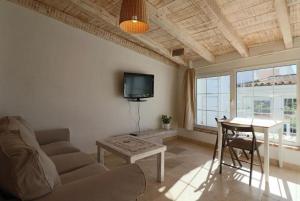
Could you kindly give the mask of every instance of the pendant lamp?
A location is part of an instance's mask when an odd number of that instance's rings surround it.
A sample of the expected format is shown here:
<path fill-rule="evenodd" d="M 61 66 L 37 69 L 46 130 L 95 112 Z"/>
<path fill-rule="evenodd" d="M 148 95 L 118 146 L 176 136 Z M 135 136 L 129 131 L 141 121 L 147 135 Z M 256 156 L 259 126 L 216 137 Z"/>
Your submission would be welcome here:
<path fill-rule="evenodd" d="M 148 17 L 146 8 L 146 4 L 145 0 L 123 0 L 121 8 L 119 24 L 120 28 L 125 32 L 132 33 L 144 33 L 148 31 L 149 30 Z"/>

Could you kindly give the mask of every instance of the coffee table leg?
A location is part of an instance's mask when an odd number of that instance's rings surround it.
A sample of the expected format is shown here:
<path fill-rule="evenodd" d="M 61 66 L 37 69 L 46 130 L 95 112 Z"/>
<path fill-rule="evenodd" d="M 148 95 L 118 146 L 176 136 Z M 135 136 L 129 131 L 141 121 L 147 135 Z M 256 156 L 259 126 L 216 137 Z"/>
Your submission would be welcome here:
<path fill-rule="evenodd" d="M 100 164 L 104 165 L 104 149 L 99 146 L 97 148 L 97 159 L 98 163 L 102 163 Z"/>
<path fill-rule="evenodd" d="M 164 180 L 164 155 L 166 153 L 162 152 L 158 154 L 157 157 L 157 178 L 158 182 L 163 182 Z"/>

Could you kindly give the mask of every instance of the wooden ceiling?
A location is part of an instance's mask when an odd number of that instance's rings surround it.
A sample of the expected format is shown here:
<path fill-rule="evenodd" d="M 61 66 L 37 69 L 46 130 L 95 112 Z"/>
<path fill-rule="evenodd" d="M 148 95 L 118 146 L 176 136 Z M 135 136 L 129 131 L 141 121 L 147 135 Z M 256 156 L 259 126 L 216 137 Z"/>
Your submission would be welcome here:
<path fill-rule="evenodd" d="M 118 21 L 122 0 L 10 0 L 16 3 L 25 4 L 24 2 L 30 2 L 37 3 L 59 11 L 67 15 L 105 31 L 113 34 L 120 38 L 138 46 L 148 49 L 177 64 L 187 66 L 190 61 L 197 60 L 201 58 L 206 60 L 211 63 L 214 63 L 217 56 L 235 52 L 239 53 L 241 57 L 249 57 L 249 48 L 269 42 L 276 41 L 283 41 L 286 48 L 293 48 L 293 38 L 300 36 L 300 0 L 147 0 L 148 10 L 150 21 L 150 31 L 144 34 L 137 34 L 133 35 L 122 32 L 118 26 Z M 178 48 L 184 48 L 185 52 L 183 56 L 172 57 L 171 51 Z M 30 6 L 34 10 L 36 6 Z"/>

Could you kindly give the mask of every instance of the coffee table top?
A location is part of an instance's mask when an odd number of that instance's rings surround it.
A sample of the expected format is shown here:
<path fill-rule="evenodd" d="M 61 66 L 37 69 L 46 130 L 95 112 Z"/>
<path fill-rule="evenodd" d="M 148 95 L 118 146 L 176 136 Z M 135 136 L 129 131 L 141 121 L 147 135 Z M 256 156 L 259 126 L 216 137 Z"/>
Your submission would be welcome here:
<path fill-rule="evenodd" d="M 164 151 L 166 150 L 166 146 L 164 145 L 151 142 L 142 139 L 129 135 L 118 135 L 120 136 L 115 136 L 96 141 L 97 146 L 102 146 L 105 148 L 113 149 L 114 150 L 120 152 L 125 155 L 129 156 L 133 156 L 137 155 L 142 154 L 156 150 L 160 151 Z"/>

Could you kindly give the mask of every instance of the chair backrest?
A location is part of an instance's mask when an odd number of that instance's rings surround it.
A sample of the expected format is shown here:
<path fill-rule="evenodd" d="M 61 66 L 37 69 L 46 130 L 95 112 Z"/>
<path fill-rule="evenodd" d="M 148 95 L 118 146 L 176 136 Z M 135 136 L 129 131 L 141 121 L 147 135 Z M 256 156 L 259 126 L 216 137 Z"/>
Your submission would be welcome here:
<path fill-rule="evenodd" d="M 245 125 L 238 125 L 227 122 L 221 122 L 222 128 L 226 130 L 227 131 L 229 131 L 241 133 L 251 133 L 253 136 L 253 138 L 256 138 L 255 135 L 254 129 L 252 125 L 247 126 Z"/>
<path fill-rule="evenodd" d="M 222 120 L 227 120 L 227 118 L 224 114 L 223 118 L 219 119 Z M 219 120 L 216 116 L 215 118 L 215 119 L 218 124 Z"/>

